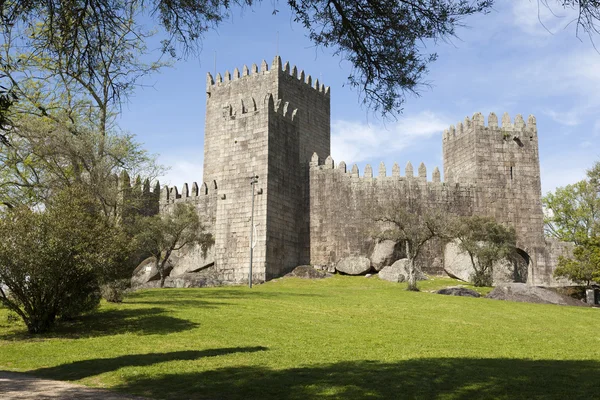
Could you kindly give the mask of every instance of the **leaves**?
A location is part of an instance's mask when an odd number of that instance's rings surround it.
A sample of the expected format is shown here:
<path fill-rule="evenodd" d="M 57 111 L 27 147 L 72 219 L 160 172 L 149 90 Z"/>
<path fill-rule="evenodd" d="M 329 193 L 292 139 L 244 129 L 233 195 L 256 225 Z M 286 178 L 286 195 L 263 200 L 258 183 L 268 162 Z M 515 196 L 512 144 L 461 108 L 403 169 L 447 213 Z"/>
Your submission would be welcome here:
<path fill-rule="evenodd" d="M 547 234 L 560 240 L 573 242 L 580 244 L 596 233 L 600 231 L 600 192 L 592 180 L 583 180 L 574 184 L 557 188 L 554 193 L 549 193 L 541 199 L 546 210 L 545 217 L 545 229 Z"/>
<path fill-rule="evenodd" d="M 57 193 L 43 211 L 34 211 L 22 205 L 0 216 L 0 273 L 0 280 L 9 291 L 0 290 L 0 301 L 23 319 L 31 333 L 39 333 L 51 328 L 56 317 L 72 317 L 95 308 L 99 300 L 99 283 L 120 271 L 130 252 L 120 230 L 107 224 L 99 214 L 98 205 L 84 189 L 74 187 Z"/>
<path fill-rule="evenodd" d="M 187 246 L 200 245 L 204 255 L 214 242 L 211 234 L 206 232 L 204 227 L 193 204 L 175 203 L 173 209 L 155 216 L 138 218 L 135 225 L 136 232 L 135 241 L 137 246 L 152 255 L 155 259 L 155 264 L 161 275 L 161 287 L 167 274 L 166 268 L 167 262 L 174 251 L 180 250 Z"/>
<path fill-rule="evenodd" d="M 513 227 L 508 228 L 496 222 L 492 217 L 471 216 L 458 218 L 454 224 L 452 236 L 457 239 L 457 245 L 459 249 L 469 255 L 474 271 L 473 281 L 476 286 L 491 286 L 493 269 L 496 262 L 508 259 L 514 254 L 516 243 L 516 235 Z"/>
<path fill-rule="evenodd" d="M 560 256 L 558 266 L 554 272 L 554 277 L 563 277 L 575 282 L 582 283 L 588 286 L 594 281 L 600 284 L 600 235 L 592 238 L 585 240 L 574 249 L 572 258 Z"/>

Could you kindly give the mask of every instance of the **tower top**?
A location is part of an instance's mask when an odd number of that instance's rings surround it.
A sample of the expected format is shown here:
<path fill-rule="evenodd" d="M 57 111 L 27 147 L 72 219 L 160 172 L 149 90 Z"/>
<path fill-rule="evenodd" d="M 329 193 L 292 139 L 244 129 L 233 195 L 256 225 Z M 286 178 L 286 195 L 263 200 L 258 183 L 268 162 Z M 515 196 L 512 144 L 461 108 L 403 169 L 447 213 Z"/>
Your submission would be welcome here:
<path fill-rule="evenodd" d="M 252 79 L 260 79 L 260 77 L 271 76 L 276 73 L 277 78 L 284 76 L 288 76 L 296 79 L 304 83 L 325 96 L 329 96 L 330 92 L 330 88 L 319 82 L 318 78 L 313 81 L 311 75 L 305 75 L 304 71 L 298 69 L 295 65 L 291 67 L 289 62 L 282 63 L 281 57 L 276 56 L 271 64 L 270 70 L 266 60 L 261 61 L 260 68 L 256 64 L 252 64 L 250 68 L 245 64 L 240 71 L 237 67 L 233 69 L 233 75 L 227 69 L 222 76 L 219 72 L 214 78 L 211 73 L 207 73 L 207 91 L 209 94 L 212 90 L 230 86 L 232 82 L 241 81 Z"/>

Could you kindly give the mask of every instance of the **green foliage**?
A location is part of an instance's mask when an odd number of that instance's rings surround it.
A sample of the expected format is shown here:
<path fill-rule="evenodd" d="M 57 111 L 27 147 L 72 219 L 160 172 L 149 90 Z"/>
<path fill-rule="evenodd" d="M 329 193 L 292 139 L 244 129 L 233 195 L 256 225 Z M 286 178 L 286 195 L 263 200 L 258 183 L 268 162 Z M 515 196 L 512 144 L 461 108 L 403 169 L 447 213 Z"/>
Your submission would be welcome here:
<path fill-rule="evenodd" d="M 438 278 L 420 282 L 422 293 L 397 290 L 407 285 L 363 277 L 335 276 L 324 280 L 282 279 L 250 288 L 237 286 L 195 289 L 143 290 L 132 293 L 120 304 L 102 303 L 98 312 L 60 326 L 49 334 L 31 338 L 22 326 L 4 324 L 6 311 L 0 308 L 0 369 L 18 371 L 49 379 L 58 379 L 156 399 L 262 399 L 266 400 L 461 399 L 592 399 L 597 397 L 600 368 L 600 352 L 598 348 L 599 310 L 589 308 L 533 304 L 437 295 L 426 291 L 459 284 L 456 280 Z"/>
<path fill-rule="evenodd" d="M 396 202 L 386 207 L 380 208 L 373 211 L 373 219 L 383 225 L 383 230 L 375 236 L 381 239 L 389 239 L 398 242 L 404 243 L 405 251 L 409 263 L 408 280 L 408 284 L 407 289 L 411 291 L 418 291 L 417 280 L 417 276 L 420 272 L 416 260 L 427 243 L 435 238 L 445 238 L 447 235 L 450 221 L 445 213 L 439 211 L 423 210 L 414 205 Z"/>
<path fill-rule="evenodd" d="M 595 237 L 585 240 L 575 247 L 573 254 L 573 258 L 569 258 L 560 256 L 558 266 L 554 272 L 554 277 L 563 277 L 575 282 L 584 284 L 588 287 L 594 281 L 600 284 L 600 235 Z"/>
<path fill-rule="evenodd" d="M 543 204 L 546 209 L 545 222 L 546 233 L 551 236 L 560 240 L 573 242 L 580 244 L 599 231 L 600 217 L 600 192 L 597 186 L 593 184 L 591 180 L 583 180 L 574 184 L 557 188 L 555 192 L 546 194 L 542 199 Z"/>
<path fill-rule="evenodd" d="M 199 245 L 205 254 L 214 242 L 212 235 L 204 231 L 204 227 L 193 204 L 185 203 L 177 203 L 171 212 L 149 217 L 139 217 L 135 225 L 138 233 L 135 238 L 136 245 L 151 255 L 155 260 L 155 265 L 161 276 L 161 287 L 165 286 L 164 282 L 168 274 L 167 263 L 172 253 L 187 246 Z"/>
<path fill-rule="evenodd" d="M 514 253 L 516 242 L 516 235 L 513 227 L 508 228 L 496 222 L 493 218 L 476 216 L 463 217 L 456 220 L 452 236 L 457 239 L 458 248 L 469 255 L 474 271 L 472 278 L 473 283 L 477 286 L 492 286 L 493 280 L 493 268 L 495 263 L 502 260 L 509 260 Z"/>
<path fill-rule="evenodd" d="M 102 285 L 101 286 L 101 290 L 102 298 L 109 302 L 114 303 L 121 303 L 130 288 L 130 279 L 115 279 L 117 280 L 112 280 Z"/>
<path fill-rule="evenodd" d="M 438 57 L 422 44 L 451 38 L 466 17 L 493 11 L 494 0 L 386 0 L 374 2 L 370 0 L 287 0 L 294 19 L 302 24 L 315 45 L 330 48 L 353 68 L 348 77 L 349 84 L 359 90 L 365 104 L 385 115 L 398 115 L 407 95 L 419 93 L 426 84 L 427 66 Z M 0 2 L 0 19 L 5 27 L 10 27 L 22 21 L 27 25 L 35 27 L 44 35 L 35 38 L 36 46 L 54 55 L 57 51 L 65 54 L 64 71 L 75 71 L 84 78 L 101 76 L 98 66 L 111 59 L 105 52 L 116 38 L 123 37 L 123 26 L 143 16 L 131 11 L 142 11 L 156 19 L 168 34 L 167 39 L 162 41 L 162 51 L 175 58 L 178 45 L 182 45 L 185 54 L 199 50 L 203 34 L 229 18 L 234 7 L 241 8 L 255 6 L 261 0 L 93 0 L 17 0 Z M 578 10 L 577 29 L 590 34 L 597 33 L 600 10 L 598 2 L 580 0 L 556 1 L 558 8 Z M 545 0 L 537 6 L 550 8 L 551 2 Z M 274 15 L 279 11 L 277 1 L 272 4 Z M 136 36 L 146 42 L 145 34 Z M 115 83 L 110 90 L 117 89 L 119 85 Z"/>
<path fill-rule="evenodd" d="M 128 253 L 124 247 L 121 234 L 118 229 L 109 225 L 99 215 L 98 205 L 87 193 L 77 187 L 57 193 L 43 211 L 34 211 L 23 206 L 17 207 L 0 216 L 0 301 L 22 318 L 30 333 L 42 333 L 52 328 L 57 318 L 71 318 L 94 309 L 100 300 L 99 283 L 118 274 Z"/>
<path fill-rule="evenodd" d="M 594 281 L 600 282 L 600 162 L 596 162 L 592 168 L 587 172 L 588 179 L 556 189 L 555 193 L 548 193 L 542 200 L 547 210 L 545 220 L 546 232 L 550 235 L 561 240 L 574 242 L 576 246 L 572 258 L 561 256 L 553 276 L 566 278 L 574 282 L 582 283 L 588 286 Z"/>

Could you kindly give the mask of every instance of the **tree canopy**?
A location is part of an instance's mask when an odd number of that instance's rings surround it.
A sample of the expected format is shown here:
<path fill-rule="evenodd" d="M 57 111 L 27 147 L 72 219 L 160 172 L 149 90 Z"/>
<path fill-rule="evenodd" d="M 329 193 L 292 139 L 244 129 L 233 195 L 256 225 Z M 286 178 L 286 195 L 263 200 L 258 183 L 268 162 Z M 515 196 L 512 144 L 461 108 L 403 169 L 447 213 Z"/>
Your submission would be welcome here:
<path fill-rule="evenodd" d="M 295 20 L 303 25 L 309 38 L 315 45 L 332 48 L 335 55 L 350 62 L 352 69 L 348 77 L 349 84 L 358 90 L 364 103 L 372 109 L 385 115 L 399 114 L 408 94 L 418 94 L 424 84 L 428 64 L 436 59 L 436 53 L 428 49 L 426 44 L 453 37 L 466 16 L 489 13 L 494 5 L 495 0 L 352 0 L 348 1 L 328 0 L 286 0 Z M 36 44 L 52 51 L 58 49 L 65 54 L 63 70 L 81 73 L 84 79 L 95 79 L 97 65 L 106 62 L 105 43 L 119 38 L 125 25 L 136 21 L 139 15 L 130 16 L 133 9 L 153 16 L 167 34 L 161 45 L 164 52 L 175 57 L 178 49 L 187 54 L 199 49 L 203 34 L 228 18 L 234 9 L 254 6 L 258 0 L 13 0 L 0 2 L 0 17 L 5 28 L 11 29 L 15 26 L 35 27 L 46 34 Z M 598 31 L 597 24 L 600 18 L 600 0 L 540 0 L 538 7 L 556 7 L 578 10 L 577 27 L 590 35 Z M 119 93 L 118 86 L 111 83 L 112 94 Z M 275 14 L 279 3 L 273 2 Z"/>
<path fill-rule="evenodd" d="M 41 333 L 51 329 L 57 317 L 72 318 L 84 312 L 90 311 L 98 305 L 100 298 L 99 285 L 122 271 L 128 252 L 128 244 L 121 229 L 108 225 L 96 210 L 98 203 L 82 188 L 73 187 L 59 192 L 48 202 L 44 211 L 35 211 L 23 206 L 19 206 L 0 215 L 0 298 L 0 302 L 20 316 L 31 333 Z"/>
<path fill-rule="evenodd" d="M 406 256 L 408 260 L 408 283 L 407 290 L 418 291 L 417 282 L 417 276 L 422 274 L 416 260 L 429 242 L 435 239 L 447 239 L 451 220 L 442 210 L 434 211 L 425 209 L 412 202 L 405 203 L 398 201 L 386 206 L 377 208 L 372 211 L 372 218 L 381 225 L 382 230 L 375 235 L 379 238 L 392 240 L 403 243 Z"/>
<path fill-rule="evenodd" d="M 508 228 L 496 222 L 493 218 L 477 216 L 465 217 L 456 219 L 452 237 L 458 239 L 458 246 L 460 250 L 468 254 L 473 268 L 472 280 L 475 286 L 492 286 L 493 282 L 493 271 L 495 263 L 504 260 L 509 260 L 515 251 L 516 241 L 516 234 L 513 227 Z"/>
<path fill-rule="evenodd" d="M 563 277 L 579 283 L 590 285 L 592 281 L 600 283 L 600 162 L 596 162 L 592 168 L 587 172 L 587 178 L 574 184 L 557 188 L 554 193 L 548 193 L 543 199 L 543 203 L 546 208 L 545 226 L 547 234 L 561 240 L 574 242 L 576 246 L 571 257 L 560 256 L 558 266 L 554 273 L 555 277 Z"/>

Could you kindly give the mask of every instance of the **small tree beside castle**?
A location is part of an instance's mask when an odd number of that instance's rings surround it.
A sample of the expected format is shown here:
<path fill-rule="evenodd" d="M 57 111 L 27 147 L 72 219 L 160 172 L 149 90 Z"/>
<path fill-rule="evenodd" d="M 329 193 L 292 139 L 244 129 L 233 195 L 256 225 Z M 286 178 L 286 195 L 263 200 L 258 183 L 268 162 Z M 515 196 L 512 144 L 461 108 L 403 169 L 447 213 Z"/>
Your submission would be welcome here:
<path fill-rule="evenodd" d="M 443 238 L 448 236 L 450 220 L 442 213 L 437 211 L 429 211 L 417 212 L 416 207 L 398 202 L 388 207 L 380 209 L 376 212 L 375 220 L 385 226 L 384 230 L 377 236 L 381 239 L 388 239 L 403 243 L 406 256 L 408 260 L 408 285 L 407 290 L 414 291 L 418 291 L 417 281 L 417 277 L 422 274 L 416 260 L 419 256 L 427 243 L 436 238 Z"/>
<path fill-rule="evenodd" d="M 193 205 L 188 203 L 180 203 L 175 205 L 172 211 L 153 216 L 139 217 L 135 224 L 137 232 L 135 239 L 137 247 L 150 254 L 154 260 L 154 264 L 160 276 L 160 287 L 162 288 L 169 273 L 168 262 L 173 252 L 180 250 L 187 246 L 199 245 L 204 255 L 214 242 L 213 237 L 210 233 L 205 232 L 205 228 L 200 219 Z"/>

